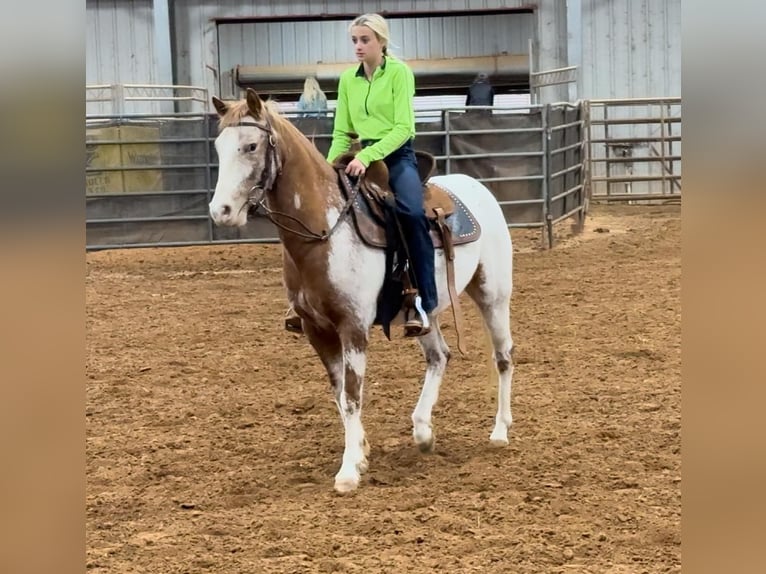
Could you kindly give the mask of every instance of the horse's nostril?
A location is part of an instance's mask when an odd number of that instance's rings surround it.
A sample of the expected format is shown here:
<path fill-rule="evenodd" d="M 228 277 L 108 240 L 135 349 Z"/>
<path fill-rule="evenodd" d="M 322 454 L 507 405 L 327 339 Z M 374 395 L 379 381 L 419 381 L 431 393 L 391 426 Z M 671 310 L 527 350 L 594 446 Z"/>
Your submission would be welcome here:
<path fill-rule="evenodd" d="M 231 207 L 227 205 L 224 205 L 222 209 L 222 212 L 224 216 L 226 216 L 230 215 L 231 211 Z"/>

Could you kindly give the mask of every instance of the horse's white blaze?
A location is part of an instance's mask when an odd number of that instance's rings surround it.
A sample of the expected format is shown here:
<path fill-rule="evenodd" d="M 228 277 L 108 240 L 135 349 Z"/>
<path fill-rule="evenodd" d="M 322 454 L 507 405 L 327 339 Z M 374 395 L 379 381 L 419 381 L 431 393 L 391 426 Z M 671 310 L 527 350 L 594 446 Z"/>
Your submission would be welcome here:
<path fill-rule="evenodd" d="M 247 200 L 247 179 L 253 171 L 253 167 L 246 155 L 240 152 L 240 134 L 238 129 L 228 128 L 223 130 L 216 140 L 215 145 L 219 160 L 219 174 L 214 194 L 209 206 L 210 216 L 217 225 L 240 226 L 245 225 L 247 221 L 247 210 L 244 205 Z"/>
<path fill-rule="evenodd" d="M 293 197 L 294 201 L 294 205 L 296 209 L 296 210 L 300 210 L 302 203 L 300 194 L 296 193 L 295 193 Z"/>

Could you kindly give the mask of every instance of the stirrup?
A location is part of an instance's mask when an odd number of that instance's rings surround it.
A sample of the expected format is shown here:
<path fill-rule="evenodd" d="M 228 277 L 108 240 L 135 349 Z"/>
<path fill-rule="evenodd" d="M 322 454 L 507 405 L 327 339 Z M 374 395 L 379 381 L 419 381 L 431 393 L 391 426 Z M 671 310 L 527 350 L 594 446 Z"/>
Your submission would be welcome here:
<path fill-rule="evenodd" d="M 405 311 L 404 337 L 418 337 L 428 334 L 431 330 L 431 325 L 427 313 L 423 310 L 420 296 L 416 295 L 414 299 L 414 308 Z M 415 311 L 416 314 L 412 317 L 408 317 L 410 311 Z"/>
<path fill-rule="evenodd" d="M 296 333 L 303 333 L 302 320 L 300 316 L 296 313 L 292 307 L 290 307 L 284 320 L 284 327 L 286 331 Z"/>

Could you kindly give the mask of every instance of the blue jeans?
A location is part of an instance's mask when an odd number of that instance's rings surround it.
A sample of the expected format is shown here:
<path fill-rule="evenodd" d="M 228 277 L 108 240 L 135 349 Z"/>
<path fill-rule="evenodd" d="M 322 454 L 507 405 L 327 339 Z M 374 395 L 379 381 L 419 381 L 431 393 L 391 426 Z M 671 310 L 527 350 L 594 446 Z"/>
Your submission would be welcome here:
<path fill-rule="evenodd" d="M 429 233 L 429 224 L 423 207 L 424 190 L 417 168 L 417 162 L 412 145 L 412 139 L 408 141 L 384 159 L 389 171 L 389 184 L 395 196 L 397 212 L 403 229 L 419 294 L 424 311 L 429 313 L 437 307 L 438 295 L 435 284 L 434 253 L 433 243 Z"/>

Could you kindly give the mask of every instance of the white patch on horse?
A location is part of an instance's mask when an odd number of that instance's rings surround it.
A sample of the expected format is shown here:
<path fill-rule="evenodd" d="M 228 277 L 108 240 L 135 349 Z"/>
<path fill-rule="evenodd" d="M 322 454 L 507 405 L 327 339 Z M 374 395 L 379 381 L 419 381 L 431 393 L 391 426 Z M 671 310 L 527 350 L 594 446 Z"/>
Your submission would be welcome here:
<path fill-rule="evenodd" d="M 370 248 L 363 244 L 353 227 L 353 223 L 348 219 L 339 226 L 330 240 L 330 248 L 328 260 L 328 275 L 331 283 L 344 298 L 353 315 L 359 322 L 358 326 L 366 330 L 372 325 L 376 312 L 376 304 L 378 293 L 383 281 L 385 255 L 383 251 Z M 332 227 L 339 217 L 339 211 L 334 207 L 329 207 L 327 214 L 328 225 Z"/>
<path fill-rule="evenodd" d="M 335 477 L 335 490 L 341 493 L 349 492 L 355 489 L 359 484 L 361 472 L 367 470 L 367 459 L 364 451 L 365 435 L 361 419 L 361 405 L 349 404 L 345 393 L 341 393 L 340 400 L 340 409 L 344 419 L 345 435 L 345 445 L 341 467 Z"/>
<path fill-rule="evenodd" d="M 296 210 L 300 210 L 301 206 L 301 198 L 300 194 L 296 193 L 295 193 L 293 198 L 294 200 L 294 205 Z"/>
<path fill-rule="evenodd" d="M 366 369 L 366 354 L 354 349 L 349 349 L 344 351 L 344 361 L 361 380 L 364 377 Z M 360 400 L 360 408 L 361 406 L 361 398 Z"/>

